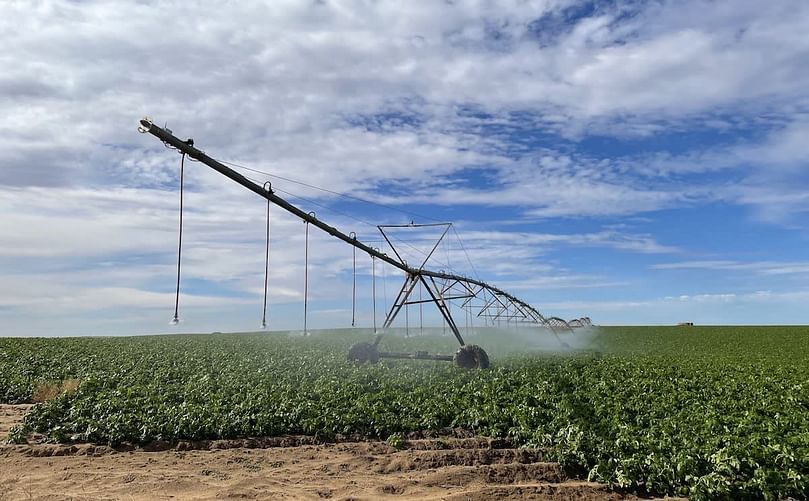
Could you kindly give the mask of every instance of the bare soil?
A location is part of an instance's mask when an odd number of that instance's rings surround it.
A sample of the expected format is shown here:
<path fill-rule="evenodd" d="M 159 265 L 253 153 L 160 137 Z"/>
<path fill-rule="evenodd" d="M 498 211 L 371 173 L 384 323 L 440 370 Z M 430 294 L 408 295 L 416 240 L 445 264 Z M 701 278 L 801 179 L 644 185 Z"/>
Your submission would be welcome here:
<path fill-rule="evenodd" d="M 16 423 L 21 422 L 24 416 L 30 409 L 33 405 L 29 404 L 11 405 L 0 404 L 0 441 L 4 441 L 9 431 Z"/>
<path fill-rule="evenodd" d="M 123 499 L 127 500 L 188 499 L 418 499 L 480 500 L 485 499 L 627 499 L 602 485 L 568 479 L 558 464 L 545 461 L 541 451 L 510 448 L 506 442 L 482 438 L 456 438 L 411 440 L 400 451 L 380 442 L 349 442 L 332 444 L 306 445 L 313 440 L 305 437 L 287 437 L 274 439 L 166 444 L 157 444 L 151 448 L 125 450 L 87 444 L 73 445 L 0 445 L 0 500 L 13 499 Z M 20 421 L 31 406 L 0 405 L 0 438 L 16 422 Z"/>

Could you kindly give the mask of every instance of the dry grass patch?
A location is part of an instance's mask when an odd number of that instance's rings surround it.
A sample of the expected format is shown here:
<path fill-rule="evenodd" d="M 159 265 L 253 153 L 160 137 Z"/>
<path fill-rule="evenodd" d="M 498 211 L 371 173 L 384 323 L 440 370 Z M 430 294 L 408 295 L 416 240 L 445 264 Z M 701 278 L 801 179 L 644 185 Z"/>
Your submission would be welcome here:
<path fill-rule="evenodd" d="M 35 387 L 32 396 L 32 400 L 37 403 L 45 402 L 57 397 L 61 394 L 75 392 L 79 387 L 82 382 L 78 379 L 71 378 L 58 382 L 41 382 Z"/>

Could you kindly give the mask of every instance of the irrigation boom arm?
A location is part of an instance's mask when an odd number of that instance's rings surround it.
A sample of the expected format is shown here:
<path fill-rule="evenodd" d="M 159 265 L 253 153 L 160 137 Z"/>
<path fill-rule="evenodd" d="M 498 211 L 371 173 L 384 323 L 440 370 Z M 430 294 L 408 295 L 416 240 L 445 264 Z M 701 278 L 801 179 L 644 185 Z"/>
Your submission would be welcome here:
<path fill-rule="evenodd" d="M 350 245 L 403 271 L 414 280 L 418 279 L 425 283 L 424 277 L 458 282 L 479 287 L 481 291 L 488 291 L 495 299 L 499 296 L 508 300 L 526 318 L 532 321 L 553 328 L 558 327 L 570 329 L 568 323 L 557 317 L 545 317 L 529 304 L 498 288 L 479 280 L 465 276 L 412 267 L 389 256 L 369 246 L 331 226 L 288 202 L 274 193 L 271 188 L 267 189 L 218 161 L 194 146 L 193 140 L 181 140 L 170 131 L 156 125 L 147 118 L 140 120 L 139 130 L 144 133 L 148 132 L 163 142 L 220 173 L 301 219 L 342 240 Z M 455 335 L 463 346 L 463 339 L 454 327 Z M 449 317 L 450 325 L 454 324 Z M 503 305 L 507 310 L 509 305 Z"/>
<path fill-rule="evenodd" d="M 408 271 L 408 268 L 389 256 L 349 236 L 288 202 L 274 193 L 272 189 L 267 190 L 260 185 L 253 182 L 241 174 L 230 168 L 193 146 L 193 141 L 183 141 L 165 129 L 154 124 L 147 119 L 142 119 L 140 123 L 142 128 L 167 144 L 192 158 L 204 164 L 259 195 L 303 220 L 342 240 L 351 245 L 404 271 Z"/>

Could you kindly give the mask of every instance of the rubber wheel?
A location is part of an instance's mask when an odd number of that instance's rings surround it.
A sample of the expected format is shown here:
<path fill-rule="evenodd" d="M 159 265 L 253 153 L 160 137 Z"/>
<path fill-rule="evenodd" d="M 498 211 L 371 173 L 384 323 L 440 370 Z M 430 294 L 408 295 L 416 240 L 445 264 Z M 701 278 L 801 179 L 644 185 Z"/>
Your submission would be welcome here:
<path fill-rule="evenodd" d="M 366 362 L 375 363 L 379 362 L 379 353 L 375 345 L 369 342 L 360 342 L 351 347 L 348 353 L 348 359 L 357 363 L 361 364 Z"/>
<path fill-rule="evenodd" d="M 484 369 L 489 368 L 490 364 L 487 353 L 479 345 L 464 345 L 455 354 L 453 360 L 458 367 L 469 369 Z"/>

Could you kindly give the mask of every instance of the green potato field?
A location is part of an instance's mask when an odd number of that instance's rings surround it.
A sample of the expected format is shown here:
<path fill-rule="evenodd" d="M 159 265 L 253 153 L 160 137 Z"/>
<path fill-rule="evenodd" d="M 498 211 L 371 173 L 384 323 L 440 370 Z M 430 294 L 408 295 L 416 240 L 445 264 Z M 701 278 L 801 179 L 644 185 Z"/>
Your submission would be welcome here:
<path fill-rule="evenodd" d="M 78 387 L 35 406 L 8 440 L 23 441 L 32 432 L 58 442 L 84 441 L 112 444 L 306 434 L 329 440 L 343 438 L 385 439 L 420 432 L 446 433 L 455 428 L 485 436 L 509 438 L 519 445 L 541 448 L 573 474 L 639 494 L 691 496 L 696 499 L 807 498 L 809 487 L 809 327 L 605 327 L 566 335 L 578 349 L 563 352 L 523 348 L 534 345 L 525 336 L 550 339 L 544 346 L 562 346 L 545 331 L 504 331 L 468 338 L 488 350 L 493 366 L 487 370 L 463 370 L 447 362 L 385 361 L 375 365 L 356 365 L 345 358 L 350 345 L 370 339 L 369 332 L 331 331 L 305 337 L 271 333 L 85 338 L 0 338 L 0 402 L 30 403 L 41 386 L 76 379 Z M 451 353 L 457 346 L 450 336 L 388 336 L 380 348 Z"/>

